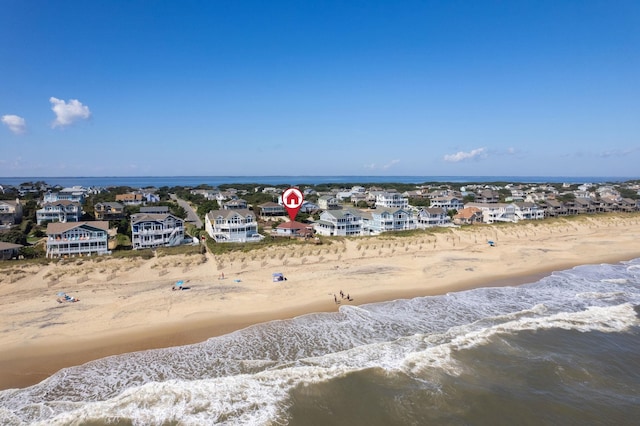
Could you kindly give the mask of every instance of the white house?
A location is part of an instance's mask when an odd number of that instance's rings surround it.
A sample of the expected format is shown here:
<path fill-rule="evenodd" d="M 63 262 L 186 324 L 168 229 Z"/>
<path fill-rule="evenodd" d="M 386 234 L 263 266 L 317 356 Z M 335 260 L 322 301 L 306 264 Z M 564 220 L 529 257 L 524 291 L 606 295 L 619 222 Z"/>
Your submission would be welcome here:
<path fill-rule="evenodd" d="M 403 209 L 407 209 L 409 206 L 408 198 L 399 193 L 395 192 L 381 192 L 376 194 L 375 203 L 376 207 L 389 208 L 395 209 L 396 208 Z"/>
<path fill-rule="evenodd" d="M 454 210 L 458 211 L 465 207 L 460 198 L 453 196 L 440 196 L 438 197 L 431 198 L 430 203 L 430 208 L 439 208 L 445 210 L 445 211 Z"/>
<path fill-rule="evenodd" d="M 513 204 L 499 203 L 467 203 L 464 208 L 473 207 L 479 208 L 482 212 L 483 218 L 483 223 L 489 224 L 497 222 L 516 222 L 518 219 L 515 214 L 515 207 Z"/>
<path fill-rule="evenodd" d="M 400 231 L 414 229 L 417 227 L 412 213 L 409 209 L 395 208 L 378 208 L 366 216 L 363 217 L 363 229 L 365 233 L 372 234 L 378 234 L 391 231 Z"/>
<path fill-rule="evenodd" d="M 354 209 L 347 209 L 345 210 L 328 210 L 321 213 L 320 220 L 314 224 L 314 228 L 318 234 L 328 236 L 354 236 L 362 234 L 362 226 L 363 222 L 362 215 Z"/>
<path fill-rule="evenodd" d="M 50 203 L 54 203 L 60 201 L 69 201 L 76 202 L 82 204 L 84 203 L 86 195 L 86 189 L 78 186 L 76 186 L 69 188 L 65 188 L 57 192 L 53 192 L 49 191 L 43 195 L 43 204 Z"/>
<path fill-rule="evenodd" d="M 330 195 L 324 195 L 318 198 L 318 206 L 323 210 L 327 210 L 340 209 L 341 207 L 340 201 L 335 197 Z"/>
<path fill-rule="evenodd" d="M 440 208 L 428 207 L 430 208 L 422 208 L 417 212 L 416 219 L 416 226 L 421 229 L 425 228 L 441 226 L 446 226 L 451 224 L 450 218 L 444 209 Z"/>
<path fill-rule="evenodd" d="M 247 209 L 241 209 L 239 210 L 211 210 L 205 217 L 205 229 L 209 236 L 217 242 L 256 242 L 261 240 L 265 237 L 258 233 L 258 225 L 254 213 Z"/>
<path fill-rule="evenodd" d="M 85 222 L 66 222 L 47 223 L 47 229 L 46 256 L 50 258 L 69 256 L 97 255 L 110 254 L 108 247 L 108 221 L 87 221 Z"/>
<path fill-rule="evenodd" d="M 540 208 L 540 207 L 533 203 L 522 202 L 518 203 L 513 203 L 515 210 L 515 214 L 516 220 L 539 220 L 544 219 L 544 209 Z"/>
<path fill-rule="evenodd" d="M 21 222 L 23 215 L 23 211 L 21 203 L 19 199 L 13 200 L 0 200 L 0 226 L 6 225 L 8 227 L 16 224 Z"/>
<path fill-rule="evenodd" d="M 44 204 L 44 206 L 36 211 L 36 220 L 38 225 L 39 225 L 45 222 L 79 222 L 81 219 L 83 214 L 82 205 L 78 202 L 74 201 L 62 200 L 55 202 L 48 202 Z"/>
<path fill-rule="evenodd" d="M 176 246 L 182 244 L 184 237 L 184 220 L 171 214 L 157 214 L 141 213 L 131 216 L 132 243 L 133 249 L 143 249 L 160 247 L 165 246 Z"/>

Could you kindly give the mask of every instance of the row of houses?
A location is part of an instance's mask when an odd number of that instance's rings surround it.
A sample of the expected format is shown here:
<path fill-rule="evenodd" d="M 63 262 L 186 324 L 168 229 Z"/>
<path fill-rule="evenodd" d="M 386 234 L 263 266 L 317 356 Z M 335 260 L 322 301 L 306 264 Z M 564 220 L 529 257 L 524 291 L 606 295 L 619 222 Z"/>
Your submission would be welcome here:
<path fill-rule="evenodd" d="M 59 257 L 88 256 L 110 254 L 115 245 L 116 228 L 109 228 L 109 221 L 96 220 L 95 221 L 57 222 L 48 223 L 46 233 L 46 256 L 50 258 Z M 185 231 L 184 220 L 166 212 L 142 212 L 131 217 L 132 249 L 148 249 L 181 245 L 185 243 Z"/>

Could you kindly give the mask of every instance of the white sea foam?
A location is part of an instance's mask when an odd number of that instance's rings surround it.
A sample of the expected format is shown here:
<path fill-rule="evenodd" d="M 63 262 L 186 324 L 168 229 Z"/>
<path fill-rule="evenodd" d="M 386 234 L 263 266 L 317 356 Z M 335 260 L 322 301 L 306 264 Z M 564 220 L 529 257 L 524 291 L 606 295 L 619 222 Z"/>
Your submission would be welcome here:
<path fill-rule="evenodd" d="M 342 306 L 338 313 L 305 315 L 291 320 L 270 322 L 211 339 L 201 344 L 115 356 L 66 369 L 30 389 L 0 391 L 0 424 L 66 424 L 94 419 L 129 418 L 136 424 L 161 423 L 179 419 L 182 424 L 218 423 L 223 424 L 267 424 L 279 421 L 291 390 L 297 386 L 324 381 L 367 368 L 380 368 L 388 372 L 401 371 L 422 380 L 431 373 L 459 374 L 461 370 L 452 353 L 488 343 L 492 337 L 527 330 L 559 328 L 581 331 L 625 332 L 630 326 L 638 326 L 633 305 L 640 305 L 640 288 L 633 273 L 637 268 L 625 265 L 591 265 L 553 274 L 537 283 L 516 287 L 485 288 L 439 296 L 359 306 Z"/>
<path fill-rule="evenodd" d="M 455 375 L 461 373 L 458 365 L 452 356 L 454 352 L 471 348 L 489 343 L 492 337 L 503 334 L 512 334 L 523 331 L 531 331 L 549 329 L 562 329 L 583 332 L 595 331 L 604 332 L 624 332 L 639 324 L 635 310 L 631 304 L 626 303 L 621 305 L 608 307 L 591 307 L 582 312 L 561 313 L 545 317 L 525 317 L 490 327 L 477 329 L 472 325 L 452 329 L 450 333 L 460 333 L 445 339 L 446 343 L 428 348 L 424 351 L 408 353 L 401 369 L 411 375 L 423 374 L 425 370 L 436 368 Z M 426 341 L 431 340 L 435 336 L 427 336 Z"/>

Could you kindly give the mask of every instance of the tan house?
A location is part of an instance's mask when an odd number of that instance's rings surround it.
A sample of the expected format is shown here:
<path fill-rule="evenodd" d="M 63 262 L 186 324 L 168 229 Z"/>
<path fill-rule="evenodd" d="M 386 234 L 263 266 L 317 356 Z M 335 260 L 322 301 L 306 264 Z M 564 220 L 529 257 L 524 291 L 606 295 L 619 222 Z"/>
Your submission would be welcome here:
<path fill-rule="evenodd" d="M 12 226 L 16 224 L 21 222 L 23 214 L 22 206 L 19 199 L 14 200 L 0 200 L 0 226 Z"/>
<path fill-rule="evenodd" d="M 120 202 L 125 205 L 141 205 L 145 204 L 146 200 L 142 194 L 136 193 L 129 193 L 127 194 L 117 194 L 115 200 L 116 202 Z"/>
<path fill-rule="evenodd" d="M 466 207 L 462 209 L 455 215 L 453 217 L 454 224 L 461 225 L 469 225 L 477 223 L 482 223 L 483 219 L 483 213 L 481 209 L 476 207 Z"/>
<path fill-rule="evenodd" d="M 120 219 L 125 217 L 124 209 L 124 205 L 120 203 L 116 202 L 104 202 L 95 204 L 94 209 L 95 218 L 98 220 L 115 220 Z"/>

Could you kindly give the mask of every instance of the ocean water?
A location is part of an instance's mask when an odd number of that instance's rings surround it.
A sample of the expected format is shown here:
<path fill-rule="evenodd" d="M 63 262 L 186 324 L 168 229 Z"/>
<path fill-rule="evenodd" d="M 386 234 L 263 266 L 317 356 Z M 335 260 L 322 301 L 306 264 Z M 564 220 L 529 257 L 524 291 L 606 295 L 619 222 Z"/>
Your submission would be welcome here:
<path fill-rule="evenodd" d="M 85 187 L 102 187 L 125 186 L 136 188 L 174 186 L 193 187 L 203 184 L 209 185 L 214 187 L 223 184 L 295 185 L 312 185 L 341 183 L 348 184 L 361 184 L 394 183 L 417 184 L 429 182 L 475 183 L 490 182 L 541 183 L 570 183 L 574 184 L 591 183 L 622 182 L 638 179 L 638 177 L 554 176 L 127 176 L 107 176 L 105 177 L 0 177 L 0 185 L 18 186 L 23 183 L 30 182 L 45 182 L 51 185 L 59 185 L 63 187 L 71 187 L 77 185 Z"/>
<path fill-rule="evenodd" d="M 477 289 L 438 296 L 356 306 L 341 306 L 339 312 L 314 314 L 261 324 L 193 345 L 113 356 L 63 370 L 36 385 L 26 388 L 0 391 L 0 425 L 10 425 L 373 425 L 635 425 L 640 420 L 640 259 L 616 264 L 587 265 L 557 272 L 537 282 L 516 286 Z"/>

